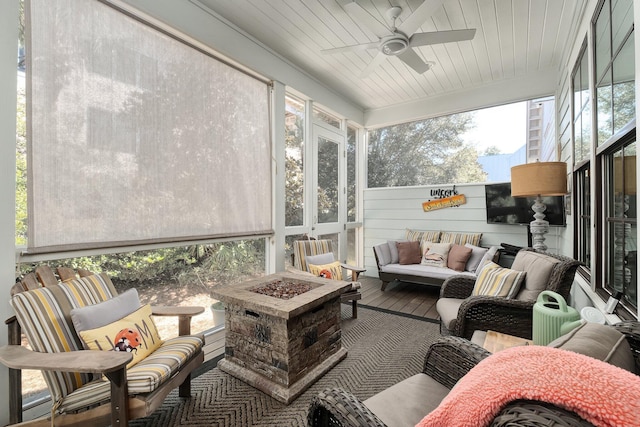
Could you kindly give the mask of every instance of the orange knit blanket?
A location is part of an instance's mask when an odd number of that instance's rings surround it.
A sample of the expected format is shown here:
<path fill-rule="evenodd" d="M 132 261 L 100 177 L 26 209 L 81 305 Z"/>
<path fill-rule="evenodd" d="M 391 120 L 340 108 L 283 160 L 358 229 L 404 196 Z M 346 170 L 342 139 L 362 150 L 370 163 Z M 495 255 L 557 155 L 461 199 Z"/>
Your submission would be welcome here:
<path fill-rule="evenodd" d="M 596 426 L 617 427 L 640 426 L 640 377 L 620 368 L 587 356 L 563 350 L 541 346 L 521 346 L 504 350 L 494 354 L 481 362 L 460 380 L 438 407 L 424 418 L 416 427 L 474 427 L 487 426 L 507 403 L 520 399 L 527 399 L 547 402 L 572 411 Z"/>

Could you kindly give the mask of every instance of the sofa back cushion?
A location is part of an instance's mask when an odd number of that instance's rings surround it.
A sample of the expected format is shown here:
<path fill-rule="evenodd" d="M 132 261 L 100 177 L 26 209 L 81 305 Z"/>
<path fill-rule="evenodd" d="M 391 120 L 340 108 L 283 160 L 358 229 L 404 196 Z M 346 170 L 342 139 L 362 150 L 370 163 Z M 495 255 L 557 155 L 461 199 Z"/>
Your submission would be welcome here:
<path fill-rule="evenodd" d="M 548 346 L 578 353 L 589 356 L 627 370 L 636 373 L 635 362 L 631 348 L 624 335 L 610 326 L 587 322 L 583 322 L 583 324 L 548 344 Z"/>
<path fill-rule="evenodd" d="M 373 246 L 373 249 L 378 262 L 378 266 L 381 267 L 391 263 L 391 259 L 390 246 L 388 243 L 382 243 Z M 395 247 L 395 242 L 394 245 Z M 397 248 L 396 251 L 397 253 Z"/>
<path fill-rule="evenodd" d="M 479 246 L 481 241 L 482 233 L 470 233 L 448 232 L 443 232 L 440 238 L 440 242 L 450 243 L 455 244 L 464 245 L 467 243 L 471 244 L 475 246 Z"/>
<path fill-rule="evenodd" d="M 535 300 L 540 292 L 547 288 L 551 274 L 555 265 L 561 261 L 557 259 L 541 253 L 525 250 L 521 250 L 517 254 L 511 267 L 513 270 L 526 271 L 526 276 L 523 285 L 515 299 L 528 301 Z"/>
<path fill-rule="evenodd" d="M 465 271 L 475 272 L 484 256 L 489 250 L 489 248 L 484 248 L 467 243 L 464 246 L 472 251 L 468 260 L 465 266 Z"/>
<path fill-rule="evenodd" d="M 418 230 L 406 229 L 405 232 L 405 239 L 408 241 L 416 241 L 420 242 L 424 240 L 438 243 L 440 241 L 441 231 Z"/>

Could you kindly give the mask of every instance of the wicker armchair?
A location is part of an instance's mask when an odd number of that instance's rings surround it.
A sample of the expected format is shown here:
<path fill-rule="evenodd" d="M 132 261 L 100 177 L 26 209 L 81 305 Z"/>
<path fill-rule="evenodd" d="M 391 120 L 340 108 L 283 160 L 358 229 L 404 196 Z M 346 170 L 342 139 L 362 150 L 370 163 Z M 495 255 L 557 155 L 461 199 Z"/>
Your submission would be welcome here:
<path fill-rule="evenodd" d="M 422 373 L 428 376 L 450 390 L 455 384 L 462 377 L 481 360 L 490 355 L 487 351 L 467 340 L 456 337 L 442 337 L 430 347 L 425 358 Z M 378 427 L 387 426 L 367 406 L 351 393 L 341 389 L 334 388 L 325 390 L 313 398 L 308 414 L 308 425 L 313 427 L 326 426 L 341 426 Z"/>
<path fill-rule="evenodd" d="M 447 325 L 441 320 L 441 334 L 446 335 L 452 335 L 471 339 L 474 331 L 479 330 L 485 331 L 491 330 L 528 339 L 532 339 L 532 314 L 535 298 L 530 300 L 530 296 L 518 296 L 514 299 L 485 296 L 471 296 L 475 282 L 475 278 L 464 276 L 455 276 L 446 280 L 441 287 L 440 298 L 438 302 L 438 309 L 441 319 L 447 318 L 441 312 L 448 306 L 457 309 L 457 316 L 453 322 Z M 544 289 L 554 291 L 567 299 L 572 285 L 576 270 L 581 263 L 571 258 L 548 253 L 540 253 L 528 247 L 518 252 L 523 254 L 528 251 L 550 257 L 559 261 L 554 264 Z"/>
<path fill-rule="evenodd" d="M 308 426 L 313 427 L 339 426 L 344 427 L 362 427 L 367 426 L 379 427 L 388 426 L 370 408 L 370 401 L 397 386 L 396 385 L 363 402 L 347 391 L 335 388 L 325 390 L 314 397 L 310 405 L 308 415 Z M 460 337 L 445 336 L 432 345 L 427 354 L 422 372 L 449 390 L 477 363 L 489 355 L 486 350 Z M 506 405 L 494 419 L 490 425 L 494 427 L 529 426 L 561 427 L 594 426 L 574 413 L 546 402 L 527 400 L 515 400 Z M 640 360 L 640 323 L 635 320 L 614 325 L 617 330 L 625 335 L 636 360 L 636 374 L 640 373 L 638 361 Z M 420 419 L 407 422 L 407 426 L 416 424 Z M 411 399 L 411 396 L 400 395 L 400 399 Z M 424 415 L 434 408 L 425 408 Z M 395 403 L 389 400 L 388 405 L 392 407 Z M 404 425 L 396 423 L 393 427 Z M 385 397 L 394 397 L 386 393 Z M 398 384 L 404 384 L 408 379 Z"/>

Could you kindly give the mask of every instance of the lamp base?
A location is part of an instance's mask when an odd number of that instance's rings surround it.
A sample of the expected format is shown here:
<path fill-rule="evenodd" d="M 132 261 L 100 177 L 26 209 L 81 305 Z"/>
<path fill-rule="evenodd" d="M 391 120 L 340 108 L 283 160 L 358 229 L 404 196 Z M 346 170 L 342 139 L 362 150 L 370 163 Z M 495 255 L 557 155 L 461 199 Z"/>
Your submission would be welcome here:
<path fill-rule="evenodd" d="M 530 223 L 530 229 L 532 236 L 533 244 L 533 248 L 539 251 L 545 252 L 549 248 L 544 244 L 545 239 L 544 235 L 548 233 L 549 229 L 549 222 L 544 219 L 545 218 L 544 211 L 546 210 L 546 206 L 542 202 L 541 196 L 538 195 L 535 202 L 532 206 L 532 210 L 535 212 L 534 216 L 535 220 Z"/>

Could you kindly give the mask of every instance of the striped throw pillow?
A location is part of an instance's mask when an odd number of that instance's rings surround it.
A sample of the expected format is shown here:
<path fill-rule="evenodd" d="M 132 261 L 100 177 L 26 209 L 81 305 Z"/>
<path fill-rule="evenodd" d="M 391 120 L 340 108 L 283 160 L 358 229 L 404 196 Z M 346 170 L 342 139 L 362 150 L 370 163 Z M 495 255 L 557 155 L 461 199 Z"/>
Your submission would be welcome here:
<path fill-rule="evenodd" d="M 419 230 L 405 229 L 405 239 L 408 241 L 428 241 L 436 243 L 440 242 L 440 238 L 441 232 L 439 231 L 431 231 Z"/>
<path fill-rule="evenodd" d="M 465 246 L 464 245 L 468 243 L 475 246 L 479 246 L 482 235 L 482 233 L 465 233 L 447 232 L 443 232 L 440 241 L 443 242 L 451 243 Z"/>
<path fill-rule="evenodd" d="M 526 276 L 526 272 L 513 270 L 501 267 L 493 262 L 487 262 L 480 272 L 476 280 L 472 294 L 474 296 L 482 295 L 483 296 L 493 296 L 509 298 L 513 298 L 517 293 Z"/>

